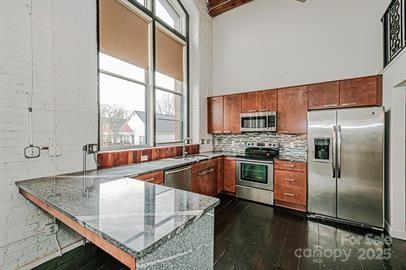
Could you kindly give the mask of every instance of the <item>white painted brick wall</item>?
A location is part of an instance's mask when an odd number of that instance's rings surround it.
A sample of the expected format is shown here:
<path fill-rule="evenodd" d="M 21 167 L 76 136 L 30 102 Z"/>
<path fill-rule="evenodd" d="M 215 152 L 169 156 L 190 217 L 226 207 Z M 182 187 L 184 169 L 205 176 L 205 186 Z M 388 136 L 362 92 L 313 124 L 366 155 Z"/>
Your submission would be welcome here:
<path fill-rule="evenodd" d="M 28 10 L 31 0 L 0 0 L 0 270 L 17 269 L 48 254 L 56 252 L 56 246 L 52 238 L 43 234 L 44 225 L 52 221 L 50 217 L 24 199 L 18 192 L 13 182 L 19 180 L 52 175 L 53 171 L 52 159 L 44 151 L 40 158 L 29 160 L 24 158 L 23 149 L 28 145 L 27 96 L 28 53 L 27 48 L 29 40 L 28 24 L 29 20 Z M 97 142 L 97 99 L 96 2 L 92 0 L 54 0 L 54 32 L 56 119 L 56 142 L 62 146 L 63 155 L 57 158 L 56 167 L 57 174 L 82 170 L 82 145 Z M 33 0 L 34 73 L 33 120 L 34 144 L 41 146 L 53 145 L 53 90 L 51 78 L 51 35 L 50 20 L 51 0 Z M 191 33 L 191 116 L 192 136 L 196 143 L 201 138 L 212 138 L 207 133 L 206 112 L 206 98 L 212 88 L 211 70 L 212 62 L 212 19 L 206 14 L 206 5 L 204 0 L 182 0 L 190 15 Z M 81 238 L 63 225 L 57 235 L 63 248 Z M 211 145 L 202 145 L 202 150 L 211 150 Z M 95 167 L 90 157 L 91 167 Z"/>
<path fill-rule="evenodd" d="M 54 239 L 43 234 L 44 225 L 52 221 L 50 217 L 22 198 L 14 184 L 16 180 L 52 175 L 53 171 L 52 159 L 44 151 L 39 159 L 26 160 L 23 155 L 23 150 L 28 144 L 27 101 L 27 75 L 29 71 L 28 60 L 29 32 L 28 0 L 0 0 L 0 189 L 0 269 L 17 269 L 39 258 L 56 251 Z M 97 82 L 96 21 L 96 2 L 92 0 L 63 0 L 54 2 L 54 46 L 55 62 L 54 73 L 56 102 L 56 143 L 62 146 L 63 155 L 57 158 L 56 169 L 58 174 L 82 170 L 82 145 L 97 142 Z M 52 146 L 54 124 L 52 115 L 53 109 L 53 90 L 51 78 L 51 31 L 50 18 L 51 4 L 50 0 L 33 0 L 34 95 L 33 100 L 33 126 L 34 144 L 41 146 Z M 61 245 L 66 246 L 81 239 L 78 235 L 62 226 L 58 234 Z"/>
<path fill-rule="evenodd" d="M 200 151 L 212 151 L 211 135 L 207 133 L 207 97 L 211 95 L 212 89 L 212 38 L 213 34 L 212 27 L 212 19 L 207 13 L 206 0 L 181 0 L 189 14 L 190 20 L 190 43 L 190 85 L 191 97 L 190 101 L 191 119 L 191 137 L 194 142 L 199 143 L 201 139 L 210 139 L 210 143 L 200 144 Z"/>

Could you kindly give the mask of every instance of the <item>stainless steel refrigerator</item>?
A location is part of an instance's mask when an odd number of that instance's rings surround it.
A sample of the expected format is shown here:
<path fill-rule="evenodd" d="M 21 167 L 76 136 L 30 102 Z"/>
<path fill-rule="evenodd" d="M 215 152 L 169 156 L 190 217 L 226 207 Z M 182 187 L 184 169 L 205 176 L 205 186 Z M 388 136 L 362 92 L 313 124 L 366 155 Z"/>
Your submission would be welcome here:
<path fill-rule="evenodd" d="M 364 108 L 311 111 L 308 114 L 308 212 L 315 217 L 325 217 L 379 229 L 384 227 L 384 107 L 370 107 Z"/>

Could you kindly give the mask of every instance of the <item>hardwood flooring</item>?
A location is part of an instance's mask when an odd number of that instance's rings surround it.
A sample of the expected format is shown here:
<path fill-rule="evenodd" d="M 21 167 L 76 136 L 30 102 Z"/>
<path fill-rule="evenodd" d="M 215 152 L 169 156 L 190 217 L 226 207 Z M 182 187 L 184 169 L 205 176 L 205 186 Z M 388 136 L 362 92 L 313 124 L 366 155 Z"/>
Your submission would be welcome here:
<path fill-rule="evenodd" d="M 221 202 L 215 211 L 215 270 L 245 269 L 334 269 L 406 269 L 406 241 L 391 239 L 386 236 L 342 225 L 319 223 L 294 214 L 285 210 L 233 198 L 221 197 Z"/>

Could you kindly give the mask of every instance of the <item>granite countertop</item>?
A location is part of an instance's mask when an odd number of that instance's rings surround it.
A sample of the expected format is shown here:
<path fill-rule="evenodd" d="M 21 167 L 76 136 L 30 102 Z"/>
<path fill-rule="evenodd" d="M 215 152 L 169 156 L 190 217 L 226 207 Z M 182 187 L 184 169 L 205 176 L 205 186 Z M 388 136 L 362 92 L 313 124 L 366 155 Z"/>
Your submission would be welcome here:
<path fill-rule="evenodd" d="M 136 258 L 140 258 L 150 253 L 158 246 L 180 233 L 189 225 L 197 221 L 202 216 L 219 204 L 219 199 L 194 193 L 127 178 L 124 176 L 141 174 L 158 170 L 182 166 L 191 162 L 183 159 L 167 159 L 89 172 L 85 178 L 80 173 L 20 181 L 15 183 L 20 189 L 38 198 L 83 226 Z M 224 155 L 219 153 L 212 153 L 206 159 Z M 84 192 L 84 178 L 87 183 L 87 193 Z"/>
<path fill-rule="evenodd" d="M 161 170 L 166 170 L 191 164 L 223 156 L 232 157 L 238 154 L 233 152 L 205 152 L 190 158 L 170 158 L 122 166 L 106 169 L 89 171 L 85 177 L 80 173 L 67 174 L 55 177 L 47 177 L 15 182 L 19 188 L 35 196 L 82 225 L 136 258 L 140 258 L 154 250 L 158 246 L 177 234 L 181 233 L 185 227 L 196 221 L 203 215 L 219 204 L 219 200 L 215 198 L 132 179 L 126 177 L 140 175 Z M 84 192 L 84 179 L 86 179 L 87 193 Z"/>

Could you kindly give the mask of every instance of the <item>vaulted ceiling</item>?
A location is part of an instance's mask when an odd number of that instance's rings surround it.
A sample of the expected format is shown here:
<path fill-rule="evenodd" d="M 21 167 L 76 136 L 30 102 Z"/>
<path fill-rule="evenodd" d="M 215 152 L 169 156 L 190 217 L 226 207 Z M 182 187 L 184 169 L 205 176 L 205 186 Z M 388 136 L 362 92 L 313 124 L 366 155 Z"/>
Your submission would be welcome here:
<path fill-rule="evenodd" d="M 242 5 L 248 2 L 253 1 L 251 0 L 207 0 L 207 4 L 208 10 L 209 15 L 213 17 L 217 16 L 227 11 Z"/>

